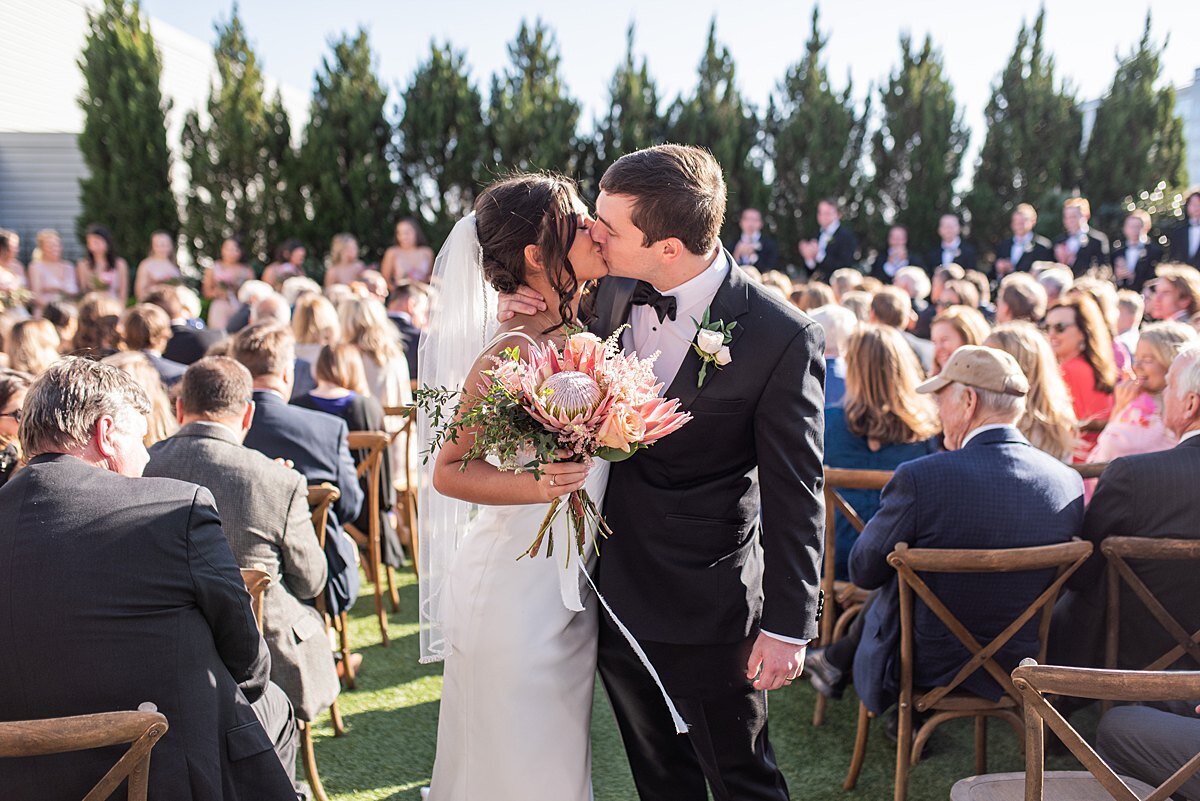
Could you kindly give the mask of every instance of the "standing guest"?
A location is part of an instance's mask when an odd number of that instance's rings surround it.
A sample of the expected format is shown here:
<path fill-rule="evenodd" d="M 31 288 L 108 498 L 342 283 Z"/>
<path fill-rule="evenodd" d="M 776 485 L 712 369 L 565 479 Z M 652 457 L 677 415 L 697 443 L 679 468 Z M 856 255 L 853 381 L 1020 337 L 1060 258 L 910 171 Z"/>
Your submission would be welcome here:
<path fill-rule="evenodd" d="M 157 371 L 146 354 L 134 351 L 123 351 L 108 356 L 100 361 L 105 364 L 118 368 L 131 377 L 146 395 L 150 405 L 150 412 L 146 414 L 147 426 L 144 444 L 149 447 L 171 436 L 179 429 L 173 407 Z"/>
<path fill-rule="evenodd" d="M 887 326 L 867 325 L 851 336 L 846 356 L 845 396 L 842 405 L 825 409 L 825 465 L 835 468 L 894 470 L 902 463 L 935 452 L 937 448 L 935 437 L 940 430 L 935 409 L 929 398 L 916 393 L 921 373 L 911 350 L 896 329 Z M 848 579 L 847 560 L 858 533 L 840 513 L 836 522 L 836 579 Z M 879 507 L 880 492 L 867 490 L 844 490 L 840 492 L 864 521 L 869 520 Z"/>
<path fill-rule="evenodd" d="M 824 198 L 818 202 L 816 215 L 819 231 L 818 238 L 800 242 L 798 248 L 810 278 L 826 281 L 836 270 L 853 266 L 857 259 L 858 241 L 851 230 L 842 226 L 842 213 L 839 201 L 833 198 Z"/>
<path fill-rule="evenodd" d="M 1141 292 L 1146 283 L 1154 277 L 1156 265 L 1163 259 L 1163 249 L 1149 237 L 1152 223 L 1149 215 L 1145 210 L 1137 209 L 1126 217 L 1123 224 L 1123 239 L 1113 242 L 1112 255 L 1115 279 L 1118 287 Z"/>
<path fill-rule="evenodd" d="M 932 277 L 939 267 L 955 264 L 965 270 L 977 268 L 978 257 L 976 248 L 970 243 L 963 240 L 961 222 L 956 214 L 944 214 L 939 220 L 938 229 L 939 245 L 929 253 L 925 261 L 926 269 Z"/>
<path fill-rule="evenodd" d="M 1086 198 L 1068 198 L 1064 203 L 1062 217 L 1065 231 L 1054 240 L 1056 260 L 1069 267 L 1076 278 L 1082 276 L 1090 270 L 1109 264 L 1109 242 L 1106 235 L 1089 227 L 1090 205 Z"/>
<path fill-rule="evenodd" d="M 262 280 L 270 285 L 277 291 L 281 291 L 284 282 L 290 278 L 304 275 L 304 264 L 308 252 L 299 239 L 287 239 L 277 250 L 274 261 L 264 269 Z"/>
<path fill-rule="evenodd" d="M 209 490 L 180 481 L 140 477 L 148 457 L 143 443 L 149 406 L 142 391 L 121 370 L 85 359 L 70 357 L 35 381 L 25 400 L 20 436 L 29 463 L 0 490 L 0 586 L 5 587 L 6 646 L 0 667 L 0 721 L 14 721 L 137 709 L 148 701 L 169 720 L 169 728 L 154 748 L 148 783 L 149 797 L 190 801 L 233 799 L 294 800 L 295 725 L 285 694 L 269 682 L 270 655 L 256 625 L 250 602 Z M 4 795 L 10 799 L 80 798 L 114 762 L 111 748 L 4 761 Z"/>
<path fill-rule="evenodd" d="M 930 334 L 929 329 L 932 318 L 936 313 L 936 307 L 930 312 L 932 305 L 929 300 L 932 289 L 931 279 L 924 269 L 916 266 L 910 266 L 899 270 L 893 284 L 908 293 L 912 301 L 912 307 L 917 316 L 916 320 L 912 327 L 912 332 L 917 336 L 923 339 L 928 339 Z"/>
<path fill-rule="evenodd" d="M 419 338 L 422 330 L 427 324 L 430 305 L 430 295 L 421 287 L 411 282 L 402 282 L 390 294 L 387 301 L 387 314 L 401 335 L 411 378 L 417 376 Z"/>
<path fill-rule="evenodd" d="M 123 308 L 121 302 L 108 293 L 91 292 L 85 295 L 79 303 L 77 329 L 73 342 L 74 354 L 98 360 L 116 352 L 120 345 L 119 321 Z"/>
<path fill-rule="evenodd" d="M 1185 203 L 1185 219 L 1183 223 L 1172 230 L 1169 235 L 1169 257 L 1171 261 L 1187 264 L 1200 270 L 1200 190 L 1193 190 L 1188 196 Z"/>
<path fill-rule="evenodd" d="M 29 288 L 33 295 L 33 306 L 37 311 L 54 301 L 73 298 L 80 294 L 75 265 L 63 259 L 63 246 L 59 234 L 54 229 L 43 229 L 37 233 L 37 247 L 28 269 Z"/>
<path fill-rule="evenodd" d="M 1186 322 L 1200 309 L 1200 270 L 1183 264 L 1167 263 L 1158 266 L 1155 280 L 1147 284 L 1153 295 L 1150 304 L 1150 313 L 1153 318 L 1160 321 L 1172 320 Z"/>
<path fill-rule="evenodd" d="M 170 317 L 158 306 L 147 303 L 143 303 L 130 308 L 121 316 L 120 329 L 124 349 L 142 353 L 148 358 L 165 387 L 170 387 L 180 380 L 187 366 L 166 358 L 162 354 L 172 335 Z"/>
<path fill-rule="evenodd" d="M 358 279 L 366 267 L 359 258 L 359 247 L 357 239 L 349 233 L 341 233 L 334 236 L 332 240 L 329 257 L 329 262 L 325 275 L 324 286 L 328 288 L 334 285 L 344 285 L 348 286 Z"/>
<path fill-rule="evenodd" d="M 878 254 L 870 270 L 870 276 L 886 284 L 893 282 L 901 269 L 911 266 L 920 266 L 920 259 L 909 250 L 909 238 L 908 229 L 901 225 L 893 225 L 888 230 L 886 248 Z"/>
<path fill-rule="evenodd" d="M 293 336 L 286 327 L 269 322 L 244 329 L 233 341 L 233 356 L 249 370 L 253 380 L 254 418 L 245 438 L 245 445 L 273 459 L 290 460 L 297 471 L 304 475 L 309 485 L 330 482 L 342 493 L 329 512 L 325 550 L 329 576 L 327 592 L 330 613 L 336 615 L 352 606 L 358 594 L 359 584 L 355 545 L 342 528 L 342 521 L 354 521 L 360 513 L 363 497 L 347 442 L 347 427 L 344 421 L 329 415 L 288 405 L 294 383 L 295 357 Z"/>
<path fill-rule="evenodd" d="M 908 294 L 898 287 L 884 287 L 872 297 L 869 318 L 870 323 L 893 328 L 899 332 L 919 361 L 922 378 L 933 369 L 933 345 L 929 340 L 921 339 L 909 331 L 915 317 Z"/>
<path fill-rule="evenodd" d="M 28 285 L 25 267 L 18 258 L 20 239 L 15 232 L 5 229 L 0 229 L 0 289 L 19 288 L 24 288 Z"/>
<path fill-rule="evenodd" d="M 188 313 L 181 300 L 180 286 L 162 285 L 148 292 L 145 302 L 160 308 L 167 314 L 170 324 L 170 338 L 162 351 L 163 358 L 187 366 L 203 358 L 210 347 L 223 339 L 225 335 L 223 331 L 206 327 L 198 328 L 189 323 Z"/>
<path fill-rule="evenodd" d="M 0 488 L 12 477 L 22 457 L 18 435 L 22 406 L 32 378 L 29 374 L 0 367 Z"/>
<path fill-rule="evenodd" d="M 244 366 L 227 357 L 211 357 L 191 365 L 181 382 L 177 407 L 180 429 L 175 435 L 151 448 L 145 475 L 172 478 L 197 484 L 211 491 L 222 516 L 223 528 L 239 567 L 259 567 L 275 578 L 264 593 L 263 633 L 271 655 L 271 681 L 285 691 L 299 719 L 310 722 L 331 705 L 339 693 L 338 679 L 322 616 L 308 602 L 323 592 L 327 578 L 327 563 L 312 526 L 304 476 L 286 466 L 242 445 L 255 413 L 250 375 Z"/>
<path fill-rule="evenodd" d="M 838 305 L 832 303 L 809 310 L 809 315 L 825 332 L 825 356 L 826 371 L 825 394 L 825 408 L 841 405 L 844 397 L 847 368 L 845 357 L 850 339 L 859 326 L 859 322 L 854 313 Z"/>
<path fill-rule="evenodd" d="M 110 293 L 124 304 L 129 296 L 129 264 L 117 254 L 111 231 L 103 225 L 91 224 L 86 228 L 85 239 L 86 254 L 77 264 L 77 284 L 85 291 L 101 291 Z"/>
<path fill-rule="evenodd" d="M 1117 338 L 1131 353 L 1135 353 L 1140 329 L 1144 314 L 1144 300 L 1141 293 L 1127 289 L 1122 289 L 1117 294 L 1118 312 Z"/>
<path fill-rule="evenodd" d="M 980 345 L 990 332 L 986 321 L 978 310 L 962 305 L 956 305 L 943 309 L 934 317 L 931 327 L 931 338 L 934 348 L 934 355 L 932 375 L 939 374 L 954 352 L 964 346 Z"/>
<path fill-rule="evenodd" d="M 297 299 L 292 317 L 292 328 L 296 343 L 295 348 L 297 357 L 311 364 L 315 364 L 322 348 L 327 345 L 337 344 L 341 339 L 341 324 L 336 310 L 332 303 L 322 295 L 314 293 L 305 293 Z"/>
<path fill-rule="evenodd" d="M 997 247 L 994 255 L 996 277 L 1001 278 L 1015 272 L 1029 272 L 1034 262 L 1053 259 L 1053 249 L 1050 240 L 1033 232 L 1037 222 L 1037 213 L 1034 207 L 1026 202 L 1018 205 L 1011 216 L 1011 236 L 1001 242 Z"/>
<path fill-rule="evenodd" d="M 9 366 L 13 369 L 38 376 L 60 359 L 60 342 L 57 330 L 49 320 L 23 320 L 16 323 L 9 332 L 5 344 L 5 351 L 9 357 Z"/>
<path fill-rule="evenodd" d="M 57 301 L 47 305 L 43 312 L 43 317 L 54 325 L 60 341 L 59 352 L 65 354 L 73 352 L 75 348 L 74 343 L 74 338 L 78 330 L 78 310 L 75 304 L 68 301 Z"/>
<path fill-rule="evenodd" d="M 1052 306 L 1072 288 L 1074 277 L 1068 267 L 1051 262 L 1041 262 L 1034 265 L 1034 274 L 1046 293 L 1048 304 Z M 1044 266 L 1039 269 L 1039 264 Z"/>
<path fill-rule="evenodd" d="M 1033 323 L 1040 323 L 1045 314 L 1048 305 L 1046 293 L 1041 284 L 1027 273 L 1015 273 L 1002 280 L 997 294 L 996 315 L 997 322 L 1002 323 L 1017 321 L 1027 321 Z"/>
<path fill-rule="evenodd" d="M 395 287 L 405 280 L 428 284 L 431 280 L 434 262 L 434 253 L 416 219 L 409 217 L 398 221 L 395 230 L 395 244 L 387 249 L 381 264 L 381 272 L 389 287 Z"/>
<path fill-rule="evenodd" d="M 762 271 L 774 270 L 780 266 L 778 250 L 775 240 L 763 233 L 763 216 L 759 209 L 750 207 L 743 210 L 739 218 L 740 236 L 726 245 L 738 266 L 752 266 Z"/>
<path fill-rule="evenodd" d="M 1077 423 L 1070 396 L 1047 338 L 1031 322 L 1017 321 L 1000 324 L 984 342 L 985 346 L 1005 351 L 1014 357 L 1029 382 L 1030 390 L 1026 398 L 1026 409 L 1018 424 L 1019 430 L 1033 446 L 1063 462 L 1070 462 L 1077 444 Z"/>
<path fill-rule="evenodd" d="M 255 277 L 250 267 L 243 263 L 244 253 L 240 240 L 231 236 L 221 242 L 219 259 L 205 269 L 202 282 L 203 296 L 210 301 L 207 322 L 208 326 L 215 329 L 224 329 L 238 309 L 243 305 L 239 298 L 239 291 L 243 284 Z"/>
<path fill-rule="evenodd" d="M 1100 428 L 1107 423 L 1112 411 L 1114 389 L 1119 378 L 1113 355 L 1111 338 L 1101 313 L 1094 300 L 1088 295 L 1069 295 L 1047 312 L 1046 321 L 1048 337 L 1072 400 L 1072 405 L 1082 430 L 1075 461 L 1083 462 L 1095 446 Z"/>
<path fill-rule="evenodd" d="M 139 302 L 143 302 L 151 290 L 163 283 L 179 283 L 183 277 L 176 260 L 175 237 L 167 231 L 159 230 L 152 233 L 149 254 L 138 264 L 134 285 L 134 297 Z"/>

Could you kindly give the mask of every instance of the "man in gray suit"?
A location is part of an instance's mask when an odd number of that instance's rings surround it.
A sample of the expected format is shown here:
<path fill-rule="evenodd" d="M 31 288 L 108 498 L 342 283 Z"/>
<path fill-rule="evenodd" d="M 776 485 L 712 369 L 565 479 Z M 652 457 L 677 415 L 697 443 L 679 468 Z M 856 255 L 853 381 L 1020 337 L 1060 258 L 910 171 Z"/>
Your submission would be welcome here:
<path fill-rule="evenodd" d="M 180 383 L 177 411 L 181 430 L 152 448 L 145 475 L 180 479 L 206 487 L 215 497 L 229 544 L 240 567 L 265 569 L 274 579 L 266 593 L 263 617 L 264 635 L 271 654 L 271 679 L 285 691 L 301 720 L 312 721 L 336 699 L 339 689 L 334 660 L 320 614 L 306 602 L 325 590 L 328 565 L 311 523 L 305 479 L 299 473 L 242 444 L 255 412 L 250 373 L 243 365 L 228 357 L 208 357 L 190 365 Z"/>

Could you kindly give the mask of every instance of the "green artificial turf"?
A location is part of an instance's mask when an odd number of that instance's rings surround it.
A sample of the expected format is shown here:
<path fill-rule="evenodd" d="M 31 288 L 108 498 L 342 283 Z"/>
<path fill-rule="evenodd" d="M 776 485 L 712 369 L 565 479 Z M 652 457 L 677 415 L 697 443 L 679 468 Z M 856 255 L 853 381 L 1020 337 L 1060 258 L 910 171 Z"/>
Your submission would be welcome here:
<path fill-rule="evenodd" d="M 419 788 L 429 783 L 434 756 L 442 667 L 418 664 L 417 599 L 416 580 L 408 570 L 400 572 L 401 612 L 389 617 L 390 647 L 383 648 L 374 614 L 371 588 L 364 578 L 363 593 L 351 615 L 352 646 L 365 657 L 357 690 L 343 692 L 340 703 L 347 730 L 344 737 L 335 738 L 327 714 L 315 726 L 317 761 L 326 790 L 333 801 L 419 800 Z M 815 728 L 811 725 L 814 691 L 804 680 L 770 696 L 770 736 L 793 798 L 806 800 L 884 801 L 891 798 L 896 748 L 884 737 L 882 721 L 873 721 L 866 764 L 856 790 L 848 793 L 841 789 L 853 746 L 857 704 L 849 691 L 845 699 L 829 704 L 825 725 Z M 950 721 L 934 734 L 924 760 L 912 769 L 909 797 L 913 801 L 947 800 L 952 783 L 973 773 L 973 730 L 971 720 Z M 596 801 L 633 801 L 636 796 L 611 711 L 598 681 L 593 728 L 593 775 Z M 999 721 L 989 722 L 989 769 L 993 772 L 1022 770 L 1023 762 L 1011 727 Z M 537 801 L 537 765 L 529 765 L 530 801 Z M 1071 759 L 1052 759 L 1049 768 L 1080 769 Z"/>

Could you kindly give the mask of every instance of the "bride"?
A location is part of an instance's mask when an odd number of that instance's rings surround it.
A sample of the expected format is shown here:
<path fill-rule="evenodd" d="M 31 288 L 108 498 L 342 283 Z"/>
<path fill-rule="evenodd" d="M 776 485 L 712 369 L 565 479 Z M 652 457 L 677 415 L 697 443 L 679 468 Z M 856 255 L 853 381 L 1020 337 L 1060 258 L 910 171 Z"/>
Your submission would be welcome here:
<path fill-rule="evenodd" d="M 592 498 L 603 498 L 608 464 L 598 461 L 591 466 L 570 462 L 545 465 L 542 477 L 503 471 L 488 460 L 461 461 L 470 446 L 469 432 L 457 442 L 446 442 L 421 477 L 421 563 L 422 662 L 445 660 L 436 757 L 429 798 L 435 801 L 527 801 L 532 798 L 578 801 L 591 800 L 590 729 L 598 625 L 595 604 L 583 605 L 585 580 L 578 557 L 565 568 L 563 556 L 570 547 L 564 515 L 555 523 L 556 557 L 516 558 L 528 547 L 554 499 L 585 487 Z M 477 198 L 473 214 L 458 223 L 436 261 L 434 281 L 440 297 L 420 346 L 421 386 L 461 386 L 469 399 L 491 365 L 490 357 L 516 344 L 526 351 L 527 338 L 563 344 L 566 326 L 575 322 L 585 282 L 605 276 L 607 268 L 588 231 L 592 222 L 570 181 L 553 175 L 525 173 L 493 183 Z M 522 283 L 559 302 L 534 316 L 517 318 L 494 332 L 496 292 L 514 292 Z M 421 419 L 422 442 L 429 442 L 430 421 Z"/>

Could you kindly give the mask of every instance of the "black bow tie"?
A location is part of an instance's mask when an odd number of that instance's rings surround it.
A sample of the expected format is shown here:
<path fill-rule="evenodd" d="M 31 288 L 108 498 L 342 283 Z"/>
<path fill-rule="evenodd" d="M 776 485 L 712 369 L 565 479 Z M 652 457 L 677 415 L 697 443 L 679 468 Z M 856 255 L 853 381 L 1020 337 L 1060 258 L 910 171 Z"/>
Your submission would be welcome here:
<path fill-rule="evenodd" d="M 677 314 L 677 301 L 675 297 L 663 295 L 647 282 L 639 282 L 632 297 L 632 305 L 642 305 L 651 306 L 655 311 L 661 324 L 668 317 L 674 322 Z"/>

